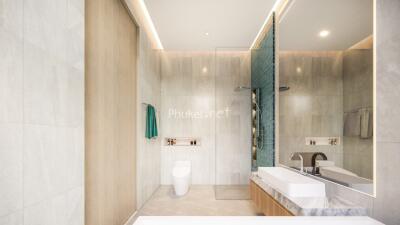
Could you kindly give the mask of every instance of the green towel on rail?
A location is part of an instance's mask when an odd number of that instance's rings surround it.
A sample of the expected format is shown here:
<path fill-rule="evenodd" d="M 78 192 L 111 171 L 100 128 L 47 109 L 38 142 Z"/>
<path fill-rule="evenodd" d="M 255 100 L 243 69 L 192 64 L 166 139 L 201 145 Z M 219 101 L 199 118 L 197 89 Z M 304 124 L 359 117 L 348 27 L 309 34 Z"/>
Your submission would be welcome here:
<path fill-rule="evenodd" d="M 148 105 L 147 107 L 146 120 L 146 128 L 145 137 L 149 139 L 157 137 L 158 135 L 157 125 L 155 108 L 151 105 Z"/>

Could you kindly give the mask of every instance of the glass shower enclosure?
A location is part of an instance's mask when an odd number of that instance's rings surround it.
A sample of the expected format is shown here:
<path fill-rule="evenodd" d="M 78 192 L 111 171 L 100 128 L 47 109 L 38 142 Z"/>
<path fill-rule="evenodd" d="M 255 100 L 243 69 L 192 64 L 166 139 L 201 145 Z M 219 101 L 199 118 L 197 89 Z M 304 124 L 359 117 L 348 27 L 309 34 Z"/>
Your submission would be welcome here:
<path fill-rule="evenodd" d="M 224 200 L 245 199 L 249 199 L 249 180 L 251 172 L 251 90 L 250 85 L 251 81 L 250 76 L 251 71 L 250 66 L 250 51 L 245 48 L 218 48 L 215 52 L 215 108 L 216 112 L 215 121 L 215 195 L 216 199 Z"/>

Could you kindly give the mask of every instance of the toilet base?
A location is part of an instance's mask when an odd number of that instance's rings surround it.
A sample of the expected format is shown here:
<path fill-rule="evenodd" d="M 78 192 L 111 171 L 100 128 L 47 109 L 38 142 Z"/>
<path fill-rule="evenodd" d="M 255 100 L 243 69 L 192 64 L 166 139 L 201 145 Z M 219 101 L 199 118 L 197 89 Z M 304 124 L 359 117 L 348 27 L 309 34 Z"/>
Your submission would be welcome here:
<path fill-rule="evenodd" d="M 189 179 L 174 179 L 174 185 L 173 183 L 175 195 L 178 196 L 184 196 L 189 190 Z"/>

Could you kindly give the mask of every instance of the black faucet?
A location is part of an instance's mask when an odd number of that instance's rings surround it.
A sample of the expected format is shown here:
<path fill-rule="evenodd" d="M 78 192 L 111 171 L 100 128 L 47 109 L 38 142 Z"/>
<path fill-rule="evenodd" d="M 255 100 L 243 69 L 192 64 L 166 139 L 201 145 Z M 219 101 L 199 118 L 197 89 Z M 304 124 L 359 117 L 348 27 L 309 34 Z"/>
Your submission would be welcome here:
<path fill-rule="evenodd" d="M 314 153 L 312 156 L 311 162 L 312 164 L 313 169 L 312 172 L 313 175 L 319 174 L 319 168 L 316 167 L 316 160 L 317 156 L 321 156 L 323 160 L 327 160 L 327 156 L 324 153 L 320 152 L 316 152 L 318 153 Z"/>

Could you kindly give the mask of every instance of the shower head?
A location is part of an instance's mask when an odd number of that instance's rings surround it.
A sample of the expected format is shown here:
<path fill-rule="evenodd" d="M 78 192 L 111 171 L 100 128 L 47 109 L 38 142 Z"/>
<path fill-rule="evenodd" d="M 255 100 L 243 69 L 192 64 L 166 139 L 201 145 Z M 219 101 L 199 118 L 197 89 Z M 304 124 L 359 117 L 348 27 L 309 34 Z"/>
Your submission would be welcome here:
<path fill-rule="evenodd" d="M 280 86 L 279 89 L 280 92 L 288 91 L 290 88 L 291 87 L 285 86 Z"/>
<path fill-rule="evenodd" d="M 235 92 L 239 92 L 244 90 L 248 90 L 252 89 L 249 87 L 243 86 L 239 86 L 234 89 Z"/>

